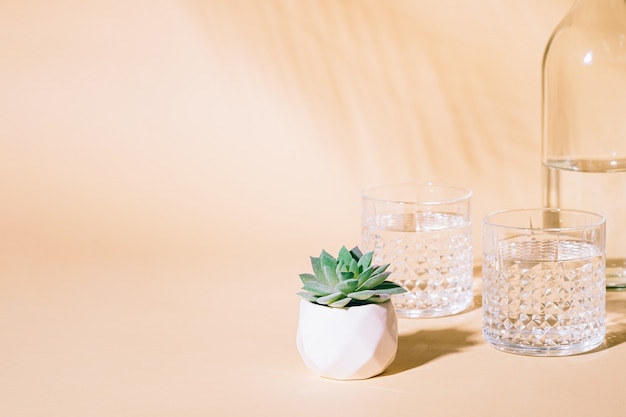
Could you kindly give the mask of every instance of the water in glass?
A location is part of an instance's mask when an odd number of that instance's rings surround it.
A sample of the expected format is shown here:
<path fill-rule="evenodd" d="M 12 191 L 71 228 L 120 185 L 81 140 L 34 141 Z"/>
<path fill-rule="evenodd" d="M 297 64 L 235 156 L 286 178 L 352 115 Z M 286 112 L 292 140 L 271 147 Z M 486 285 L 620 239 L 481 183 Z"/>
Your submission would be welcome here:
<path fill-rule="evenodd" d="M 600 213 L 606 217 L 606 280 L 607 288 L 626 288 L 626 215 L 624 211 L 626 204 L 626 160 L 550 160 L 544 166 L 547 190 L 545 206 L 555 208 L 560 207 L 577 209 Z"/>
<path fill-rule="evenodd" d="M 587 351 L 601 344 L 605 335 L 605 292 L 604 257 L 597 247 L 580 241 L 543 241 L 539 239 L 517 242 L 513 240 L 500 242 L 500 255 L 485 254 L 483 261 L 483 336 L 491 344 L 500 350 L 517 353 L 552 356 L 567 355 Z"/>
<path fill-rule="evenodd" d="M 391 264 L 392 273 L 390 279 L 402 285 L 409 292 L 394 296 L 393 301 L 398 315 L 404 317 L 433 317 L 453 314 L 467 309 L 473 302 L 473 266 L 471 232 L 471 225 L 466 217 L 447 213 L 418 212 L 414 213 L 392 214 L 380 215 L 367 220 L 363 227 L 363 244 L 366 250 L 375 252 L 375 264 Z"/>

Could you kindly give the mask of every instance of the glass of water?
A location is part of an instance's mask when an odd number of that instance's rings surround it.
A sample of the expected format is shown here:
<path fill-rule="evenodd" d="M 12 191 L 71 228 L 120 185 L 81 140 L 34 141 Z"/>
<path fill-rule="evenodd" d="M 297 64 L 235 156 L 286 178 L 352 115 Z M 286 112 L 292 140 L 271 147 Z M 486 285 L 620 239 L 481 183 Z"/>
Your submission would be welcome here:
<path fill-rule="evenodd" d="M 556 209 L 522 209 L 492 213 L 483 220 L 483 307 L 482 330 L 485 340 L 499 350 L 526 355 L 555 356 L 570 355 L 592 350 L 603 342 L 605 335 L 605 219 L 601 215 L 583 211 Z"/>
<path fill-rule="evenodd" d="M 470 209 L 471 189 L 428 183 L 404 183 L 372 187 L 362 192 L 362 248 L 367 251 L 374 251 L 374 264 L 390 264 L 390 279 L 404 287 L 408 292 L 393 296 L 393 302 L 398 316 L 413 318 L 447 316 L 466 310 L 473 302 L 473 260 Z"/>

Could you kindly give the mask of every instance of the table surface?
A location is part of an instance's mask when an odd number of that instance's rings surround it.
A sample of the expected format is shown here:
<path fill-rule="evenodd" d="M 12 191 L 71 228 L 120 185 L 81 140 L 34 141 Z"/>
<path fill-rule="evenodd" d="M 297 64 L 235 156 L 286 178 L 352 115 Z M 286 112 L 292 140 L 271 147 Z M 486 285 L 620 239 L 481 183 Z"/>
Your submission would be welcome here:
<path fill-rule="evenodd" d="M 609 292 L 607 298 L 607 341 L 593 352 L 567 357 L 527 357 L 500 352 L 485 343 L 481 336 L 480 271 L 476 272 L 474 305 L 468 311 L 451 317 L 428 319 L 399 319 L 399 349 L 396 359 L 383 375 L 360 381 L 336 381 L 315 376 L 301 362 L 295 344 L 299 299 L 297 273 L 301 265 L 240 264 L 233 272 L 232 263 L 191 264 L 186 267 L 86 264 L 70 267 L 51 264 L 14 269 L 12 285 L 5 284 L 0 296 L 0 326 L 4 329 L 0 362 L 0 414 L 10 416 L 184 416 L 229 415 L 315 416 L 323 413 L 358 415 L 414 415 L 441 416 L 521 416 L 525 415 L 612 416 L 626 415 L 619 392 L 626 380 L 622 371 L 626 362 L 626 292 Z M 238 288 L 238 278 L 248 286 L 244 292 Z"/>

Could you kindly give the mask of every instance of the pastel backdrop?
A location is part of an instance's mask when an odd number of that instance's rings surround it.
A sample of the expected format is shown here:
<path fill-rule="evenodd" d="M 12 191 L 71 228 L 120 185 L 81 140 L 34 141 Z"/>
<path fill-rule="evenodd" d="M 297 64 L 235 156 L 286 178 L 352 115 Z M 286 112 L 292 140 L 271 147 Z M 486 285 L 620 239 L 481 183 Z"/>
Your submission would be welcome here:
<path fill-rule="evenodd" d="M 162 407 L 170 394 L 177 405 L 201 404 L 205 389 L 200 380 L 233 364 L 210 359 L 247 352 L 243 345 L 218 345 L 212 333 L 237 329 L 265 341 L 264 361 L 289 370 L 300 369 L 290 330 L 295 325 L 297 273 L 308 267 L 308 255 L 360 242 L 360 191 L 369 185 L 402 181 L 432 181 L 472 187 L 475 254 L 480 259 L 480 221 L 489 210 L 540 206 L 540 140 L 541 58 L 551 31 L 571 4 L 571 0 L 303 1 L 136 0 L 124 1 L 0 1 L 0 321 L 3 327 L 0 384 L 11 399 L 4 407 L 13 412 L 21 403 L 36 416 L 57 405 L 79 416 L 104 394 L 109 402 L 102 415 L 146 406 Z M 274 327 L 248 320 L 253 311 L 262 312 Z M 214 322 L 223 307 L 235 312 L 230 322 Z M 241 291 L 258 294 L 244 306 L 237 303 Z M 243 365 L 254 368 L 260 359 L 244 355 Z M 157 379 L 162 372 L 171 372 L 167 383 Z"/>

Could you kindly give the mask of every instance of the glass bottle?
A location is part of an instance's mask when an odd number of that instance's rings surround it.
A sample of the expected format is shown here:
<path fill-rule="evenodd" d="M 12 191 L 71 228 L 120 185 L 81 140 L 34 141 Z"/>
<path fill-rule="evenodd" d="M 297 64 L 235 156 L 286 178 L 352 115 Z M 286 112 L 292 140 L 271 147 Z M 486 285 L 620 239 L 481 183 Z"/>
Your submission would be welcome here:
<path fill-rule="evenodd" d="M 556 28 L 547 45 L 543 60 L 543 128 L 542 135 L 543 207 L 577 209 L 603 214 L 606 218 L 607 288 L 626 289 L 626 0 L 576 0 L 569 11 Z"/>

